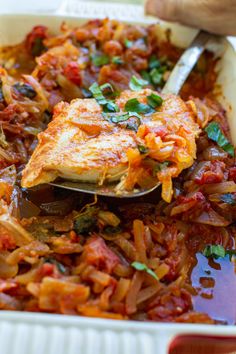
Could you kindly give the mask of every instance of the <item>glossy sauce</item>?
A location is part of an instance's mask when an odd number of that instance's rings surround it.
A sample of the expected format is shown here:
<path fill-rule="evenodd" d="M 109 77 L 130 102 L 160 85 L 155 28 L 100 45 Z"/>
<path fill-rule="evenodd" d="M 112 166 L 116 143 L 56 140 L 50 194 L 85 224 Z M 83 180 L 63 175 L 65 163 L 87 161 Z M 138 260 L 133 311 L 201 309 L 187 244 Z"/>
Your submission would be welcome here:
<path fill-rule="evenodd" d="M 194 311 L 206 313 L 212 318 L 222 323 L 233 325 L 236 323 L 236 285 L 235 262 L 234 260 L 230 261 L 229 257 L 214 259 L 208 259 L 200 253 L 196 253 L 197 263 L 193 269 L 191 275 L 191 279 L 192 285 L 197 292 L 197 295 L 192 297 Z"/>

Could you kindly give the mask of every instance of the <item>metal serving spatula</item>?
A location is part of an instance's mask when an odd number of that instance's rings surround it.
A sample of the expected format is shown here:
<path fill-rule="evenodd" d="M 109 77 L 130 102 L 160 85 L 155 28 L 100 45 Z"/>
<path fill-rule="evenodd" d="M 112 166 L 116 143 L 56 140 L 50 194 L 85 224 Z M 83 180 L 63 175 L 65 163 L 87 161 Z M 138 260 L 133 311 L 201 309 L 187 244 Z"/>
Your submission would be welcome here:
<path fill-rule="evenodd" d="M 189 75 L 196 64 L 200 56 L 205 49 L 209 41 L 217 38 L 217 36 L 208 33 L 203 31 L 200 31 L 188 48 L 184 52 L 175 66 L 171 74 L 162 91 L 162 93 L 167 93 L 178 94 Z M 75 182 L 63 180 L 60 180 L 49 184 L 54 186 L 62 188 L 86 193 L 99 195 L 108 197 L 123 198 L 130 198 L 143 196 L 153 191 L 160 186 L 159 182 L 151 188 L 147 189 L 139 189 L 131 191 L 127 191 L 117 194 L 115 188 L 118 183 L 109 183 L 105 185 L 101 186 L 94 183 L 82 182 Z"/>

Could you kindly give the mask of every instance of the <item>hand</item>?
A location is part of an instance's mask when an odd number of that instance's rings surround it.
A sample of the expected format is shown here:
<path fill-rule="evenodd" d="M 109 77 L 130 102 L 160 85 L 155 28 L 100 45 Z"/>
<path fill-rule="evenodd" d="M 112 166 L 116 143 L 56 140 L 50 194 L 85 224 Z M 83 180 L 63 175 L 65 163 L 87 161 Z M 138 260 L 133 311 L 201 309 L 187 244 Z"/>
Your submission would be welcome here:
<path fill-rule="evenodd" d="M 146 0 L 146 13 L 150 15 L 156 16 L 164 20 L 177 22 L 194 27 L 200 28 L 213 33 L 225 35 L 236 35 L 236 0 L 161 0 Z"/>

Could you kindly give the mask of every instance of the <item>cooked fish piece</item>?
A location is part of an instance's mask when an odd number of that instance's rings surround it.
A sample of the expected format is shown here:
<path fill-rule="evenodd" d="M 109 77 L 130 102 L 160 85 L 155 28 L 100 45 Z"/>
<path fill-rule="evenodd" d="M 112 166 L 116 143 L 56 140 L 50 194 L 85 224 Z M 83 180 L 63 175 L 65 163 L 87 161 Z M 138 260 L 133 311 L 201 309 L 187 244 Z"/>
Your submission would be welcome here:
<path fill-rule="evenodd" d="M 114 123 L 102 115 L 102 109 L 95 99 L 75 99 L 69 104 L 61 102 L 56 106 L 53 118 L 47 129 L 38 136 L 39 142 L 29 162 L 23 172 L 22 186 L 28 188 L 39 184 L 52 182 L 58 177 L 71 180 L 89 181 L 95 183 L 100 183 L 104 180 L 113 181 L 119 181 L 122 175 L 127 174 L 129 166 L 128 151 L 137 149 L 139 145 L 149 145 L 150 157 L 161 162 L 167 159 L 174 162 L 179 159 L 178 169 L 173 170 L 175 175 L 180 173 L 182 169 L 190 166 L 195 158 L 196 148 L 195 140 L 199 132 L 199 126 L 195 123 L 193 115 L 181 98 L 173 95 L 165 95 L 163 104 L 153 113 L 146 115 L 141 114 L 142 118 L 142 124 L 137 132 L 126 128 L 128 121 L 118 124 Z M 147 103 L 147 96 L 154 92 L 148 89 L 137 92 L 125 91 L 115 100 L 120 109 L 119 115 L 124 111 L 125 103 L 132 98 L 136 98 L 143 103 Z"/>

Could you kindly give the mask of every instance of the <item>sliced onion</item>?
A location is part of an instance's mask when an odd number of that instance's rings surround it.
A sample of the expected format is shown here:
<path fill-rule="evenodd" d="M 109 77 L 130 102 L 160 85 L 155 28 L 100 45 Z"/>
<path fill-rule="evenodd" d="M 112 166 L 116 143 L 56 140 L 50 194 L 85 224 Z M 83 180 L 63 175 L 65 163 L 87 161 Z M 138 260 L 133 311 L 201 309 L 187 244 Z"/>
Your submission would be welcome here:
<path fill-rule="evenodd" d="M 17 264 L 13 265 L 11 265 L 7 263 L 7 259 L 10 253 L 8 252 L 1 252 L 0 255 L 0 278 L 5 279 L 9 278 L 13 278 L 18 272 L 18 266 Z"/>
<path fill-rule="evenodd" d="M 211 209 L 207 212 L 205 212 L 205 211 L 196 218 L 193 220 L 198 223 L 210 225 L 218 227 L 224 227 L 229 225 L 230 223 L 230 222 L 221 216 L 212 209 Z"/>
<path fill-rule="evenodd" d="M 227 158 L 228 156 L 227 152 L 224 151 L 216 146 L 209 146 L 211 147 L 207 147 L 203 152 L 203 158 L 208 161 L 219 160 L 223 160 Z"/>
<path fill-rule="evenodd" d="M 214 194 L 218 193 L 221 194 L 232 193 L 236 192 L 236 186 L 235 182 L 231 181 L 227 181 L 225 182 L 217 183 L 205 185 L 202 188 L 205 193 L 210 194 Z"/>
<path fill-rule="evenodd" d="M 33 240 L 33 237 L 19 224 L 17 220 L 8 214 L 6 213 L 7 214 L 2 214 L 0 217 L 0 224 L 7 229 L 11 233 L 15 240 L 17 246 L 21 246 L 27 244 Z"/>

